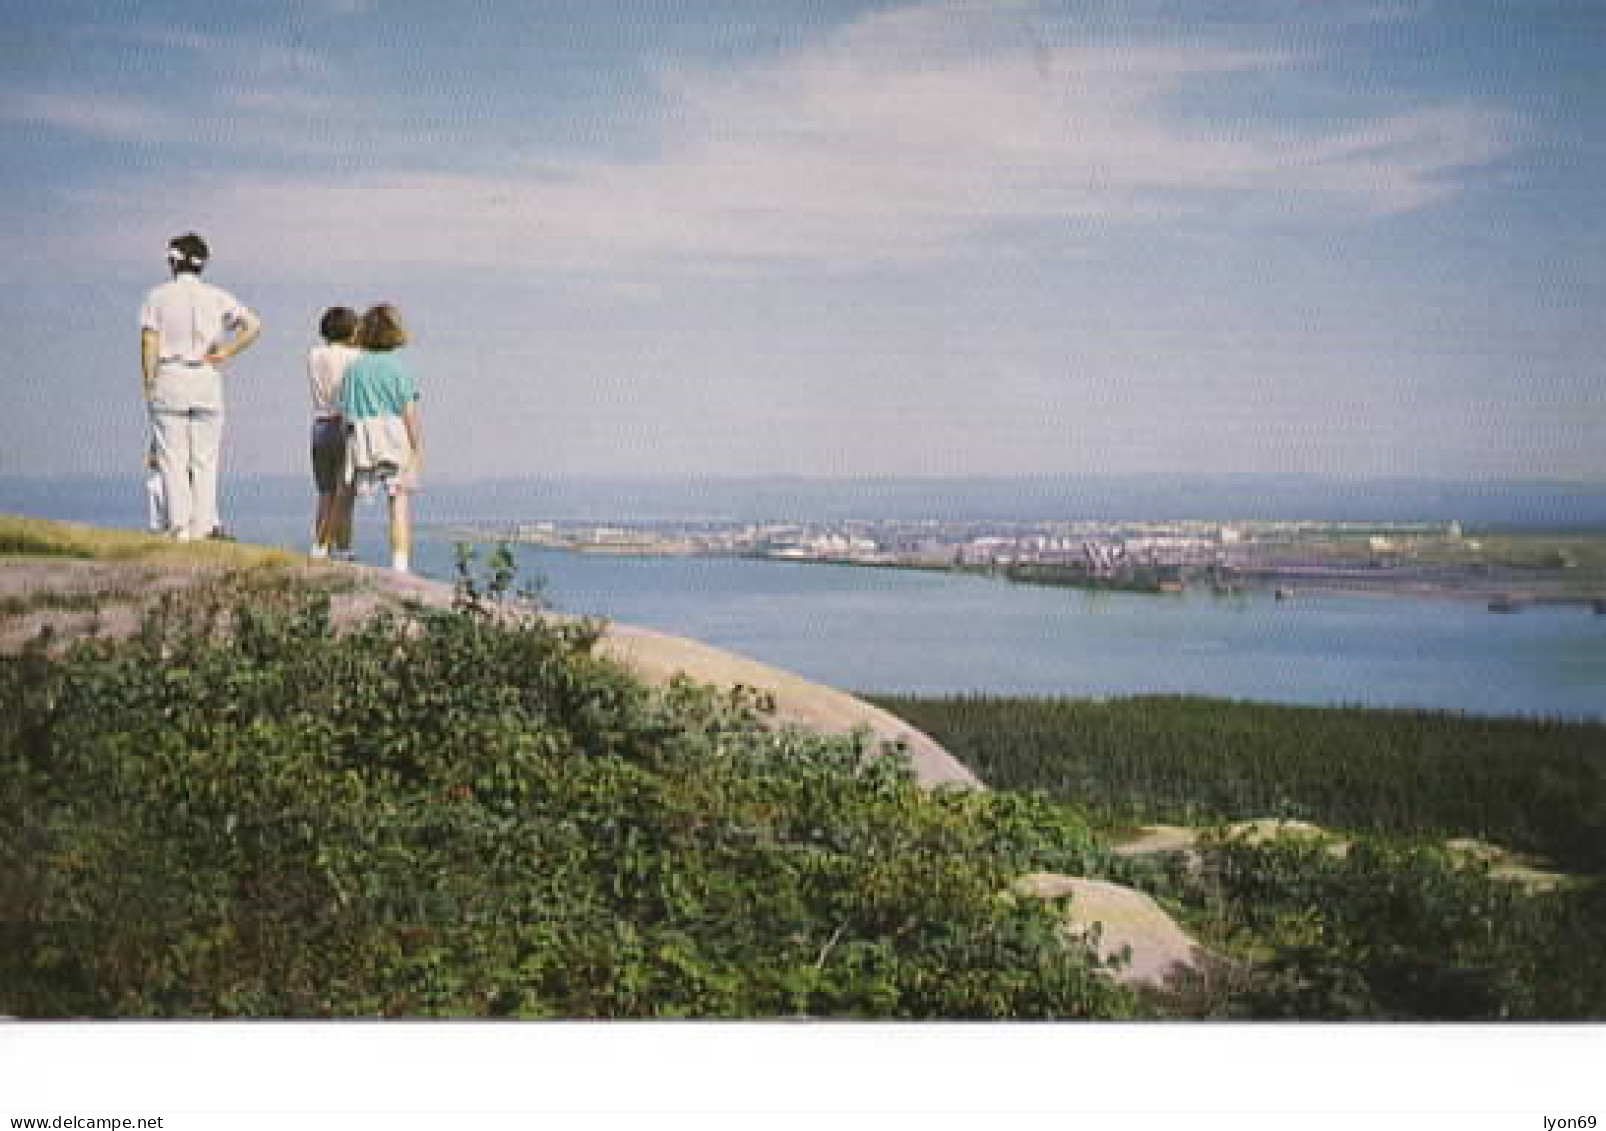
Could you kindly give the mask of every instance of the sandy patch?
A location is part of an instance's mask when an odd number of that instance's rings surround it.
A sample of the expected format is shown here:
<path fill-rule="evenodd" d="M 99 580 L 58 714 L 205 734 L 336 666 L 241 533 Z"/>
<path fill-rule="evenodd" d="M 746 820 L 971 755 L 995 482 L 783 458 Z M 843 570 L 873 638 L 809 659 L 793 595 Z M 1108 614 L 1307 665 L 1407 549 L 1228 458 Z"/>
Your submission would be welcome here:
<path fill-rule="evenodd" d="M 1112 850 L 1115 855 L 1132 856 L 1185 851 L 1191 849 L 1196 845 L 1199 835 L 1198 830 L 1181 826 L 1153 825 L 1140 828 L 1137 836 L 1116 846 Z"/>
<path fill-rule="evenodd" d="M 1452 838 L 1443 845 L 1455 857 L 1487 865 L 1490 877 L 1518 884 L 1531 893 L 1551 892 L 1569 882 L 1572 876 L 1546 868 L 1544 861 L 1473 838 Z M 1327 853 L 1342 858 L 1349 852 L 1352 843 L 1320 826 L 1297 820 L 1260 818 L 1231 824 L 1226 831 L 1228 839 L 1253 845 L 1264 844 L 1280 838 L 1324 842 Z M 1112 850 L 1116 855 L 1139 856 L 1179 851 L 1198 861 L 1197 844 L 1204 829 L 1165 825 L 1144 826 L 1134 838 L 1117 846 Z"/>
<path fill-rule="evenodd" d="M 1546 869 L 1538 858 L 1515 852 L 1474 838 L 1455 838 L 1445 842 L 1445 847 L 1454 855 L 1487 864 L 1491 877 L 1519 884 L 1531 893 L 1552 891 L 1569 881 L 1567 874 Z"/>

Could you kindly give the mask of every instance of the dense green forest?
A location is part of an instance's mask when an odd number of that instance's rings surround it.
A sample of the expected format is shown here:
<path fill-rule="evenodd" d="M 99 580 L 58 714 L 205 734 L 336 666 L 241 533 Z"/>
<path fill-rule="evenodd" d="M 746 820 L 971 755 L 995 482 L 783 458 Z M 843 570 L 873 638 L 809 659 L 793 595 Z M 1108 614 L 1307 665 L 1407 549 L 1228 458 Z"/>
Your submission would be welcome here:
<path fill-rule="evenodd" d="M 1606 873 L 1606 723 L 1483 717 L 1444 712 L 1286 706 L 1183 697 L 1135 697 L 1109 700 L 1008 698 L 978 696 L 926 699 L 883 696 L 874 701 L 930 734 L 994 788 L 1039 791 L 1086 809 L 1105 824 L 1220 821 L 1274 815 L 1378 834 L 1426 840 L 1468 835 L 1544 856 L 1562 868 L 1590 873 Z"/>
<path fill-rule="evenodd" d="M 1536 896 L 1410 837 L 1364 836 L 1344 857 L 1304 844 L 1248 845 L 1210 836 L 1196 853 L 1133 860 L 1113 853 L 1097 826 L 1143 813 L 1128 786 L 1092 788 L 1078 775 L 1072 803 L 1033 790 L 921 791 L 897 756 L 775 726 L 756 697 L 680 683 L 652 689 L 595 653 L 600 624 L 549 622 L 503 601 L 512 570 L 504 563 L 484 582 L 465 572 L 454 610 L 404 609 L 337 632 L 328 593 L 272 567 L 231 574 L 155 605 L 134 637 L 55 646 L 46 638 L 0 664 L 0 1013 L 29 1017 L 335 1016 L 1071 1018 L 1184 1017 L 1560 1018 L 1606 1016 L 1601 885 L 1582 882 Z M 1109 879 L 1149 891 L 1196 932 L 1216 957 L 1163 992 L 1118 985 L 1085 943 L 1066 937 L 1061 904 L 1012 895 L 1018 877 L 1039 870 Z M 1067 735 L 1028 704 L 993 704 L 989 732 L 998 751 L 1057 750 Z M 1595 811 L 1600 792 L 1557 758 L 1577 811 L 1544 792 L 1518 795 L 1527 827 Z M 1002 786 L 995 763 L 907 703 L 908 713 Z M 1298 809 L 1302 778 L 1277 763 L 1276 795 Z M 1197 813 L 1232 807 L 1202 790 Z M 1299 750 L 1311 740 L 1296 727 L 1282 741 Z"/>

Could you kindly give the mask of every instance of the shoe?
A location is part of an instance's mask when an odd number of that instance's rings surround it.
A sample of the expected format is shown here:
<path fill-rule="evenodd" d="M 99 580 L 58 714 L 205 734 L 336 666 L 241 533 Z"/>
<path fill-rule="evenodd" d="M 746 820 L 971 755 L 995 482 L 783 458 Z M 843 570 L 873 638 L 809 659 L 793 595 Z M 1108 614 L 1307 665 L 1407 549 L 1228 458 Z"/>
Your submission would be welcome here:
<path fill-rule="evenodd" d="M 330 558 L 330 553 L 328 547 L 323 545 L 313 545 L 309 551 L 308 557 L 315 560 L 324 560 Z"/>
<path fill-rule="evenodd" d="M 228 542 L 233 542 L 237 540 L 234 537 L 226 532 L 222 526 L 216 526 L 205 536 L 209 540 Z"/>

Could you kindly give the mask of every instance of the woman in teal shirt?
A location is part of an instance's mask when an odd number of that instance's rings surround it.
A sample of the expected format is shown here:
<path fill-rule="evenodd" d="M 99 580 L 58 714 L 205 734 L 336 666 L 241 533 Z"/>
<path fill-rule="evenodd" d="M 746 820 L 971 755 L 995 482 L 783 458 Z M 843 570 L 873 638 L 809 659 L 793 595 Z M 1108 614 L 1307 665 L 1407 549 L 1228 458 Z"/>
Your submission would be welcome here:
<path fill-rule="evenodd" d="M 357 344 L 364 353 L 347 366 L 340 394 L 340 409 L 347 428 L 346 465 L 346 492 L 369 495 L 382 488 L 389 501 L 389 536 L 393 570 L 409 573 L 410 533 L 410 495 L 416 490 L 423 463 L 423 443 L 418 388 L 409 368 L 397 353 L 409 340 L 396 308 L 386 303 L 371 308 L 358 323 Z"/>

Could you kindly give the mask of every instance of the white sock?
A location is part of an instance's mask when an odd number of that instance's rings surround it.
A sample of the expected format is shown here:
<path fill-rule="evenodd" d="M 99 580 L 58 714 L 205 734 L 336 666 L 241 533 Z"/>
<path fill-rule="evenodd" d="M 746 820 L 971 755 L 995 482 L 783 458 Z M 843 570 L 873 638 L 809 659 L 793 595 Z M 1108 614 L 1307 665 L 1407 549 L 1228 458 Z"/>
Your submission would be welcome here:
<path fill-rule="evenodd" d="M 329 555 L 329 551 L 327 546 L 320 544 L 316 544 L 311 547 L 309 557 L 316 559 L 326 559 Z"/>
<path fill-rule="evenodd" d="M 392 567 L 394 571 L 401 573 L 405 573 L 409 572 L 409 554 L 405 551 L 395 551 L 392 555 Z"/>

